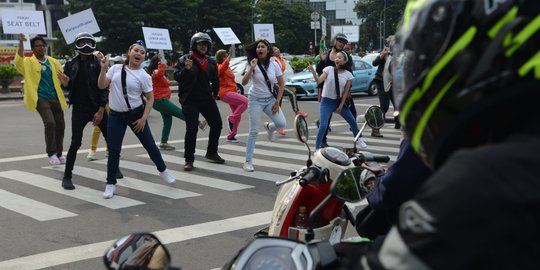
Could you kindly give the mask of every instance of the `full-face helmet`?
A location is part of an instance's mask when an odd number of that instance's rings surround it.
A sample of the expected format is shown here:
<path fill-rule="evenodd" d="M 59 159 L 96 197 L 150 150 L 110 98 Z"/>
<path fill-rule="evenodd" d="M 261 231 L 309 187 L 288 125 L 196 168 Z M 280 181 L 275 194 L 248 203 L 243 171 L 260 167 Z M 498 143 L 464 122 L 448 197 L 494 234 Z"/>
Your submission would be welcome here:
<path fill-rule="evenodd" d="M 493 115 L 538 95 L 538 84 L 540 77 L 540 14 L 540 6 L 537 1 L 516 0 L 496 1 L 456 0 L 410 0 L 407 4 L 401 26 L 397 34 L 393 50 L 393 58 L 395 62 L 393 69 L 393 91 L 400 110 L 400 121 L 411 141 L 413 149 L 423 158 L 427 165 L 436 168 L 456 149 L 482 145 L 495 138 L 499 140 L 508 135 L 513 128 L 494 128 L 494 123 L 498 124 Z"/>
<path fill-rule="evenodd" d="M 87 32 L 81 32 L 76 36 L 74 44 L 77 52 L 83 55 L 90 55 L 95 51 L 96 45 L 96 41 L 94 37 L 94 36 Z M 89 43 L 79 44 L 81 40 L 87 40 L 91 42 Z"/>

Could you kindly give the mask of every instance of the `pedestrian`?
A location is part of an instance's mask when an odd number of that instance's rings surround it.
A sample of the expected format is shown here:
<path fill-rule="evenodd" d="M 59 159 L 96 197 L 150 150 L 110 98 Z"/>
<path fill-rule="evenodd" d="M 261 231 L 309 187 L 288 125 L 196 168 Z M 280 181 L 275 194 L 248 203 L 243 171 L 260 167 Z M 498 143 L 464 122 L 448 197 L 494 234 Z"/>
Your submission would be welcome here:
<path fill-rule="evenodd" d="M 390 102 L 392 102 L 392 107 L 396 108 L 393 97 L 392 92 L 391 92 L 385 88 L 383 75 L 384 73 L 385 65 L 391 54 L 389 43 L 392 38 L 388 37 L 386 40 L 384 49 L 380 53 L 378 57 L 373 60 L 372 65 L 378 67 L 375 75 L 374 82 L 376 83 L 377 89 L 380 105 L 384 116 L 388 111 Z M 373 129 L 371 136 L 376 137 L 383 137 L 383 136 L 378 129 Z M 397 124 L 398 122 L 397 115 L 394 120 Z"/>
<path fill-rule="evenodd" d="M 347 61 L 345 64 L 344 68 L 352 74 L 353 68 L 353 62 L 351 56 L 344 50 L 345 46 L 348 42 L 347 36 L 342 33 L 337 33 L 332 39 L 333 48 L 332 48 L 320 53 L 319 58 L 320 59 L 317 63 L 316 68 L 317 75 L 322 77 L 323 69 L 329 66 L 335 66 L 335 59 L 338 53 L 343 52 L 347 57 Z M 345 103 L 352 114 L 355 119 L 356 117 L 356 109 L 354 104 L 354 100 L 349 92 L 348 101 Z M 330 129 L 329 123 L 331 122 L 332 114 L 330 114 L 330 118 L 328 121 L 328 127 L 324 131 L 323 136 L 321 139 L 321 147 L 327 147 L 327 134 Z M 319 87 L 320 91 L 318 97 L 319 102 L 323 101 L 322 100 L 322 90 L 323 86 L 320 82 Z M 320 129 L 320 125 L 321 119 L 317 123 L 318 128 Z M 367 146 L 363 144 L 361 145 L 364 149 Z M 359 142 L 364 143 L 360 139 Z"/>
<path fill-rule="evenodd" d="M 63 110 L 67 109 L 67 104 L 63 93 L 59 76 L 63 73 L 63 68 L 57 59 L 46 55 L 47 44 L 43 37 L 37 36 L 30 40 L 30 44 L 33 54 L 31 57 L 25 57 L 23 43 L 26 39 L 24 34 L 19 34 L 19 42 L 17 52 L 15 56 L 15 66 L 17 70 L 24 78 L 24 103 L 27 109 L 31 112 L 37 110 L 43 122 L 45 130 L 45 135 L 46 151 L 48 158 L 48 162 L 53 165 L 65 164 L 66 160 L 62 154 L 63 148 L 63 142 L 65 126 Z"/>
<path fill-rule="evenodd" d="M 152 57 L 149 66 L 147 67 L 147 71 L 152 77 L 152 81 L 154 97 L 154 101 L 153 108 L 161 113 L 163 121 L 163 125 L 161 138 L 159 148 L 162 150 L 175 150 L 174 146 L 168 144 L 168 140 L 171 129 L 173 116 L 185 121 L 185 117 L 181 108 L 175 105 L 170 101 L 171 93 L 170 84 L 165 72 L 167 66 L 159 53 Z M 198 121 L 198 127 L 203 131 L 206 127 L 206 121 Z"/>
<path fill-rule="evenodd" d="M 359 131 L 355 118 L 346 104 L 350 91 L 353 75 L 346 67 L 348 62 L 349 62 L 348 55 L 345 51 L 340 51 L 335 54 L 335 66 L 328 66 L 323 69 L 321 76 L 318 76 L 313 66 L 311 65 L 307 68 L 312 72 L 313 76 L 318 83 L 324 82 L 321 98 L 320 107 L 320 126 L 316 137 L 315 148 L 319 149 L 321 146 L 323 136 L 328 127 L 332 113 L 334 112 L 340 114 L 348 123 L 351 129 L 353 137 L 357 135 Z M 362 147 L 363 141 L 360 139 L 356 142 Z"/>
<path fill-rule="evenodd" d="M 107 133 L 109 154 L 107 165 L 107 182 L 103 197 L 106 199 L 112 198 L 116 190 L 116 174 L 119 164 L 119 160 L 122 144 L 126 129 L 129 126 L 148 153 L 151 159 L 156 166 L 162 179 L 169 184 L 173 184 L 176 180 L 168 171 L 158 148 L 155 143 L 149 126 L 147 120 L 153 104 L 152 81 L 151 77 L 141 68 L 141 64 L 144 60 L 146 55 L 146 49 L 142 44 L 136 43 L 129 47 L 127 53 L 127 57 L 124 64 L 118 64 L 114 65 L 109 69 L 109 60 L 107 56 L 102 59 L 101 64 L 101 70 L 98 82 L 98 87 L 104 89 L 110 85 L 110 91 L 109 100 L 110 112 L 108 120 Z M 143 93 L 146 99 L 146 105 L 142 97 Z"/>
<path fill-rule="evenodd" d="M 393 82 L 392 84 L 393 79 L 392 68 L 395 64 L 395 60 L 393 59 L 392 54 L 393 46 L 395 41 L 394 39 L 394 35 L 392 35 L 387 38 L 389 50 L 390 51 L 386 57 L 387 58 L 384 66 L 383 73 L 383 84 L 384 90 L 392 103 L 394 107 Z M 394 111 L 394 124 L 395 122 L 394 129 L 400 129 L 400 125 L 398 117 L 398 112 L 396 108 Z M 386 103 L 387 107 L 388 110 L 388 103 Z"/>
<path fill-rule="evenodd" d="M 63 87 L 65 87 L 69 94 L 69 101 L 73 108 L 71 119 L 72 134 L 70 147 L 68 151 L 67 158 L 62 184 L 63 188 L 69 190 L 76 189 L 72 182 L 72 173 L 76 158 L 77 152 L 81 146 L 84 129 L 88 122 L 92 122 L 95 127 L 99 127 L 103 132 L 103 136 L 107 142 L 107 120 L 108 114 L 104 111 L 108 101 L 109 91 L 108 87 L 101 89 L 98 86 L 98 78 L 101 70 L 100 61 L 104 56 L 101 52 L 95 51 L 96 45 L 96 40 L 90 33 L 82 32 L 76 36 L 74 43 L 77 56 L 65 64 L 65 73 L 59 75 Z M 117 169 L 116 178 L 124 178 L 119 169 Z"/>
<path fill-rule="evenodd" d="M 292 91 L 286 87 L 284 89 L 284 96 L 288 97 L 295 115 L 301 115 L 305 118 L 309 117 L 308 116 L 308 113 L 299 110 L 297 99 L 295 92 Z M 273 51 L 273 55 L 272 59 L 273 59 L 278 62 L 280 66 L 283 76 L 284 76 L 286 68 L 286 64 L 285 59 L 281 56 L 280 49 L 276 44 L 272 45 Z M 277 131 L 280 135 L 285 136 L 286 134 L 283 127 L 279 129 L 277 129 Z M 280 102 L 280 106 L 281 108 L 281 103 L 283 99 Z"/>
<path fill-rule="evenodd" d="M 230 68 L 230 56 L 234 50 L 234 46 L 231 46 L 228 54 L 226 50 L 218 50 L 215 56 L 218 66 L 219 79 L 220 85 L 219 94 L 220 100 L 226 103 L 230 106 L 232 112 L 228 117 L 228 122 L 230 131 L 227 136 L 227 141 L 233 143 L 239 143 L 235 136 L 236 136 L 242 115 L 248 106 L 248 101 L 246 97 L 237 93 L 236 88 L 235 76 Z"/>
<path fill-rule="evenodd" d="M 197 136 L 197 129 L 199 113 L 205 118 L 210 128 L 208 144 L 205 157 L 209 162 L 222 164 L 226 162 L 218 154 L 218 144 L 222 126 L 221 116 L 215 100 L 217 98 L 219 90 L 219 81 L 216 61 L 208 56 L 211 50 L 212 40 L 208 34 L 200 32 L 193 35 L 190 41 L 191 47 L 191 53 L 183 56 L 179 59 L 175 69 L 174 75 L 179 85 L 179 100 L 182 106 L 184 115 L 186 119 L 185 148 L 184 156 L 185 160 L 184 171 L 190 171 L 194 169 L 195 152 Z"/>
<path fill-rule="evenodd" d="M 267 133 L 267 137 L 270 141 L 274 141 L 274 132 L 278 129 L 286 126 L 286 120 L 279 104 L 283 96 L 284 88 L 284 82 L 281 69 L 277 62 L 271 60 L 273 53 L 270 43 L 265 39 L 261 39 L 245 46 L 248 63 L 242 82 L 244 86 L 252 79 L 252 84 L 249 91 L 248 103 L 249 123 L 249 133 L 246 148 L 246 160 L 243 167 L 245 171 L 254 172 L 253 161 L 253 154 L 260 124 L 260 116 L 263 111 L 272 121 L 263 123 Z M 274 98 L 272 90 L 275 83 L 279 88 Z"/>

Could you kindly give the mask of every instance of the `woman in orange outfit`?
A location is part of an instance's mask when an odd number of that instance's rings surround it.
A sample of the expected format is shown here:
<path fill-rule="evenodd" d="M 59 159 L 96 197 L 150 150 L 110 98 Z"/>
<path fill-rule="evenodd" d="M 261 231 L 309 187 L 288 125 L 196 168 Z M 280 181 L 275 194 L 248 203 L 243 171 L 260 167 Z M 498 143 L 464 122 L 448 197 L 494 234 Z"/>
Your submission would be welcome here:
<path fill-rule="evenodd" d="M 244 96 L 237 93 L 237 88 L 234 75 L 229 65 L 230 55 L 234 49 L 232 45 L 228 53 L 224 50 L 218 50 L 215 55 L 218 66 L 218 70 L 220 86 L 218 95 L 221 100 L 229 105 L 232 111 L 232 113 L 228 116 L 228 120 L 230 131 L 227 136 L 227 142 L 238 143 L 238 141 L 235 137 L 237 133 L 238 127 L 241 120 L 242 113 L 248 108 L 248 99 Z"/>

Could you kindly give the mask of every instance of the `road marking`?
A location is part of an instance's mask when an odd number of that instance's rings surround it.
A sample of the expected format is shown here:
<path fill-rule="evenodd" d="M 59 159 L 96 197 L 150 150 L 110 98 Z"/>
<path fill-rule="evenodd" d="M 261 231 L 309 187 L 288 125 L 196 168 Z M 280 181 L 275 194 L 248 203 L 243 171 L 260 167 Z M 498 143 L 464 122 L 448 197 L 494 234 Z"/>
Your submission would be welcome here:
<path fill-rule="evenodd" d="M 373 154 L 379 154 L 375 152 L 381 152 L 395 153 L 397 154 L 396 150 L 400 150 L 398 148 L 394 147 L 375 146 L 373 145 L 368 144 L 368 147 L 364 150 L 371 152 L 373 152 Z M 340 142 L 330 141 L 329 144 L 331 146 L 339 149 L 342 148 L 351 148 L 353 147 L 352 140 L 351 143 L 344 143 Z M 297 139 L 289 138 L 282 138 L 281 141 L 292 142 L 296 140 Z M 351 138 L 349 137 L 342 137 L 344 141 L 351 140 Z M 335 140 L 339 140 L 340 136 L 332 136 Z M 361 151 L 365 149 L 359 149 Z M 395 155 L 394 157 L 393 161 L 394 159 L 395 161 Z M 392 156 L 390 156 L 391 158 L 392 160 Z"/>
<path fill-rule="evenodd" d="M 125 177 L 122 179 L 118 179 L 117 186 L 121 186 L 140 191 L 148 193 L 173 199 L 179 199 L 200 196 L 202 195 L 200 194 L 172 187 L 141 180 L 129 177 Z M 73 172 L 74 175 L 77 175 L 104 183 L 107 175 L 106 171 L 97 170 L 89 168 L 83 167 L 75 166 Z M 55 170 L 60 172 L 64 172 L 64 169 L 62 167 L 51 166 L 43 168 Z"/>
<path fill-rule="evenodd" d="M 64 218 L 69 217 L 77 216 L 77 214 L 37 201 L 28 198 L 0 189 L 0 206 L 4 208 L 12 211 L 29 217 L 39 221 L 46 221 Z"/>
<path fill-rule="evenodd" d="M 287 152 L 279 151 L 274 151 L 262 149 L 258 149 L 253 153 L 255 154 L 269 156 L 284 158 L 298 160 L 302 161 L 306 161 L 308 157 L 307 152 L 307 148 L 304 149 L 306 149 L 305 154 L 285 153 Z M 218 149 L 224 149 L 236 151 L 245 153 L 246 149 L 246 147 L 245 146 L 226 144 L 220 144 Z"/>
<path fill-rule="evenodd" d="M 30 173 L 14 170 L 9 171 L 4 171 L 0 172 L 0 177 L 2 177 L 20 182 L 47 190 L 67 196 L 99 205 L 112 209 L 118 209 L 137 205 L 146 204 L 143 202 L 131 199 L 120 196 L 116 196 L 112 199 L 102 199 L 102 191 L 99 191 L 82 186 L 78 186 L 75 190 L 65 190 L 61 188 L 61 182 L 55 179 L 37 174 Z"/>
<path fill-rule="evenodd" d="M 192 225 L 162 230 L 153 232 L 160 240 L 163 244 L 168 244 L 191 240 L 199 238 L 261 226 L 269 223 L 271 216 L 271 211 L 242 216 Z M 51 251 L 13 259 L 0 262 L 0 269 L 6 269 L 29 270 L 39 269 L 101 257 L 112 245 L 117 240 L 110 240 L 86 245 Z M 94 268 L 101 268 L 101 265 Z"/>
<path fill-rule="evenodd" d="M 248 177 L 253 179 L 262 180 L 273 182 L 286 179 L 287 177 L 283 175 L 265 172 L 258 171 L 246 173 L 241 167 L 237 167 L 224 164 L 213 164 L 205 162 L 200 162 L 195 165 L 196 169 L 197 168 L 223 173 L 231 174 L 240 176 L 244 177 Z M 168 163 L 179 164 L 184 164 L 183 158 L 177 156 L 162 154 L 163 159 Z M 149 158 L 148 154 L 137 155 L 141 157 Z"/>
<path fill-rule="evenodd" d="M 180 181 L 193 184 L 201 185 L 213 188 L 229 191 L 233 191 L 251 188 L 255 186 L 241 184 L 216 178 L 212 178 L 189 173 L 186 173 L 168 169 L 169 173 L 175 177 L 177 181 Z M 148 165 L 140 163 L 124 160 L 120 160 L 120 167 L 127 169 L 144 173 L 155 172 L 157 173 L 155 166 Z M 101 160 L 96 161 L 96 163 L 105 164 L 107 163 L 107 161 Z"/>

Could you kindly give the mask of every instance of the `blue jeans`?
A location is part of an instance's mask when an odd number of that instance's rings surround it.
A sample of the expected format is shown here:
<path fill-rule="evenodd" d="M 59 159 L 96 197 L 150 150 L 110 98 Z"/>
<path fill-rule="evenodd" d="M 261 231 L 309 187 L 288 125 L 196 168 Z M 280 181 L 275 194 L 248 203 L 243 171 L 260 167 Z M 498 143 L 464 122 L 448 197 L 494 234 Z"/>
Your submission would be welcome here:
<path fill-rule="evenodd" d="M 316 149 L 319 149 L 323 138 L 328 127 L 332 114 L 337 108 L 340 104 L 341 100 L 323 97 L 320 104 L 320 124 L 317 135 L 315 145 Z M 356 121 L 352 113 L 349 109 L 345 104 L 342 109 L 340 114 L 348 123 L 351 128 L 351 130 L 354 137 L 359 131 Z"/>
<path fill-rule="evenodd" d="M 251 161 L 253 158 L 253 154 L 260 124 L 260 116 L 262 111 L 269 117 L 270 117 L 273 123 L 270 123 L 269 128 L 273 132 L 280 128 L 284 128 L 286 125 L 286 120 L 283 113 L 281 107 L 277 114 L 272 114 L 272 107 L 275 102 L 276 101 L 274 97 L 262 98 L 258 98 L 250 95 L 248 98 L 249 127 L 249 132 L 247 141 L 246 146 L 246 161 Z"/>
<path fill-rule="evenodd" d="M 128 112 L 118 112 L 111 109 L 109 115 L 107 128 L 108 134 L 107 133 L 108 140 L 107 140 L 109 155 L 107 165 L 107 184 L 116 184 L 116 175 L 118 168 L 120 155 L 122 144 L 126 129 L 129 126 L 132 130 L 134 126 L 132 123 L 139 119 L 142 115 L 144 110 L 143 105 Z M 142 132 L 134 133 L 137 137 L 145 149 L 156 166 L 159 172 L 163 172 L 166 168 L 166 166 L 159 150 L 154 141 L 148 122 L 147 121 Z"/>

